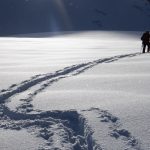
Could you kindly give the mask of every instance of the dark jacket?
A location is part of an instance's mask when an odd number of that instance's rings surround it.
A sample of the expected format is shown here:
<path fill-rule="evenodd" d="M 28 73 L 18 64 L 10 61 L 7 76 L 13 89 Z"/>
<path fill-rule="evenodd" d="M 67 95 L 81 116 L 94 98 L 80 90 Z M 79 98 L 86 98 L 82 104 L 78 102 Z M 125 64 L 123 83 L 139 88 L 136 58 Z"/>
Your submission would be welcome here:
<path fill-rule="evenodd" d="M 144 42 L 142 43 L 146 43 L 146 44 L 150 42 L 150 36 L 149 32 L 146 32 L 142 35 L 141 40 Z"/>

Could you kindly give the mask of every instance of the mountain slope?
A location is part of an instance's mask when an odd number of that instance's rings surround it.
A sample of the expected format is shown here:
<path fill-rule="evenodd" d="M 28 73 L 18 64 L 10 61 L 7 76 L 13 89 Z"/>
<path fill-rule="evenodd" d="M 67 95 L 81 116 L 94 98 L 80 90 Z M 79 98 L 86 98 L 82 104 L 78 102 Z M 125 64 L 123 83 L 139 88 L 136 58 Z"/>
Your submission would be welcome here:
<path fill-rule="evenodd" d="M 148 30 L 150 23 L 150 5 L 149 0 L 112 0 L 114 1 L 108 0 L 76 0 L 77 1 L 69 0 L 26 0 L 19 0 L 21 1 L 15 0 L 11 1 L 7 0 L 1 0 L 0 5 L 0 16 L 1 20 L 0 29 L 0 35 L 6 35 L 22 33 L 43 32 L 54 31 L 75 30 L 73 31 L 82 30 Z"/>

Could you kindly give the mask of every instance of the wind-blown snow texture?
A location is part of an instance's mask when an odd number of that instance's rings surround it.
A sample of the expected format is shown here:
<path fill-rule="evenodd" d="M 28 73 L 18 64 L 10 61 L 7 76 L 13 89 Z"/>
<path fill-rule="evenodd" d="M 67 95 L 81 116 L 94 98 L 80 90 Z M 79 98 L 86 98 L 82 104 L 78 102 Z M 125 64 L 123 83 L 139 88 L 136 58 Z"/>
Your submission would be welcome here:
<path fill-rule="evenodd" d="M 43 32 L 48 32 L 71 31 L 96 30 L 107 30 L 134 31 L 138 31 L 149 30 L 150 22 L 150 4 L 149 0 L 89 0 L 31 0 L 19 0 L 21 1 L 15 0 L 11 1 L 7 0 L 1 0 L 0 5 L 0 16 L 1 20 L 0 27 L 0 35 L 6 36 L 7 35 L 19 34 Z"/>
<path fill-rule="evenodd" d="M 1 73 L 0 90 L 0 149 L 5 150 L 38 150 L 53 150 L 57 149 L 62 150 L 148 150 L 150 146 L 149 141 L 149 137 L 150 126 L 149 121 L 150 113 L 149 109 L 150 105 L 149 99 L 150 97 L 149 93 L 150 85 L 149 79 L 150 71 L 150 63 L 149 54 L 141 54 L 140 50 L 141 42 L 137 39 L 142 33 L 130 32 L 86 32 L 82 33 L 76 33 L 50 38 L 40 38 L 36 39 L 32 38 L 0 38 L 0 69 Z"/>

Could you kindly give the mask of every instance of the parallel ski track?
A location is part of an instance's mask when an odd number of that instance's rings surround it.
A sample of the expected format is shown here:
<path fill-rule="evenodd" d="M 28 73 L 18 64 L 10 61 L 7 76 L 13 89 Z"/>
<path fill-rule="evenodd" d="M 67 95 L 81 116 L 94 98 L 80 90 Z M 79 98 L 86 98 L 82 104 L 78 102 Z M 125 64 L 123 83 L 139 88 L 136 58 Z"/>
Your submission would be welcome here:
<path fill-rule="evenodd" d="M 0 95 L 0 103 L 5 103 L 3 102 L 12 96 L 13 96 L 16 94 L 23 92 L 36 85 L 44 83 L 41 87 L 34 92 L 33 95 L 35 95 L 43 90 L 47 87 L 51 85 L 53 83 L 61 79 L 77 75 L 83 72 L 88 69 L 93 67 L 99 64 L 106 63 L 111 63 L 111 62 L 119 60 L 123 58 L 129 57 L 133 57 L 141 54 L 139 53 L 133 53 L 131 54 L 119 55 L 117 56 L 101 59 L 96 60 L 91 62 L 80 64 L 75 65 L 68 67 L 65 68 L 61 70 L 59 70 L 53 73 L 44 74 L 36 75 L 31 78 L 28 80 L 24 81 L 19 84 L 15 84 L 11 85 L 8 89 L 5 89 L 1 90 Z"/>
<path fill-rule="evenodd" d="M 61 79 L 78 75 L 91 68 L 99 64 L 105 63 L 109 63 L 120 60 L 120 59 L 128 57 L 133 57 L 141 54 L 139 53 L 134 53 L 132 54 L 120 55 L 112 57 L 101 59 L 86 63 L 74 65 L 55 72 L 54 73 L 42 74 L 34 76 L 29 79 L 18 84 L 13 84 L 7 89 L 1 90 L 0 95 L 0 128 L 5 129 L 15 130 L 19 130 L 23 129 L 23 128 L 32 133 L 33 132 L 36 136 L 44 139 L 47 144 L 39 148 L 39 150 L 43 149 L 59 149 L 55 143 L 55 138 L 59 136 L 60 140 L 59 143 L 62 149 L 71 150 L 83 150 L 81 149 L 90 150 L 104 150 L 100 144 L 96 143 L 95 139 L 93 139 L 93 132 L 88 123 L 87 118 L 84 118 L 83 113 L 79 114 L 76 110 L 62 111 L 38 111 L 33 109 L 31 102 L 34 96 L 45 90 L 45 88 L 58 81 Z M 88 110 L 82 110 L 85 111 L 92 111 L 99 114 L 99 118 L 101 122 L 107 123 L 110 127 L 110 137 L 118 139 L 122 137 L 126 139 L 121 141 L 123 142 L 128 141 L 127 145 L 132 149 L 141 150 L 139 142 L 129 131 L 124 129 L 120 129 L 121 125 L 118 118 L 114 116 L 107 111 L 96 108 L 92 108 Z M 27 91 L 26 95 L 23 94 L 23 99 L 19 99 L 23 101 L 23 104 L 17 107 L 15 111 L 10 109 L 5 105 L 8 99 L 14 96 L 18 97 L 18 94 L 21 94 Z M 33 88 L 30 92 L 27 90 Z"/>

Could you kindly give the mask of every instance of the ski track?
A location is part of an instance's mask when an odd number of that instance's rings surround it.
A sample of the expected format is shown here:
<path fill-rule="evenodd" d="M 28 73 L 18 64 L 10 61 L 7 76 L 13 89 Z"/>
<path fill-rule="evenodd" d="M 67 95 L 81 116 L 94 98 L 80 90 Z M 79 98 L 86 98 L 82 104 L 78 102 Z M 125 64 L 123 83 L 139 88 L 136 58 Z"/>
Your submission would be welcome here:
<path fill-rule="evenodd" d="M 101 110 L 98 108 L 93 108 L 79 112 L 75 110 L 61 111 L 46 111 L 34 110 L 31 102 L 35 96 L 44 90 L 49 86 L 58 81 L 65 78 L 77 75 L 85 71 L 90 68 L 102 63 L 109 63 L 128 57 L 133 57 L 141 54 L 139 53 L 129 54 L 116 56 L 108 58 L 101 59 L 86 63 L 75 65 L 57 71 L 53 73 L 43 74 L 37 75 L 32 77 L 28 80 L 24 81 L 19 84 L 15 84 L 11 85 L 8 89 L 1 90 L 0 95 L 0 128 L 5 129 L 13 130 L 17 130 L 26 129 L 29 133 L 34 135 L 45 140 L 44 146 L 39 146 L 39 150 L 101 150 L 105 150 L 105 148 L 102 148 L 100 144 L 96 143 L 96 139 L 93 138 L 93 131 L 88 122 L 88 120 L 83 114 L 84 111 L 91 111 L 98 114 L 101 123 L 105 124 L 107 123 L 109 127 L 108 129 L 108 133 L 111 138 L 115 138 L 116 140 L 121 139 L 124 144 L 124 142 L 132 149 L 137 150 L 141 150 L 140 143 L 128 130 L 121 128 L 122 126 L 120 120 L 105 110 Z M 11 110 L 7 105 L 8 101 L 13 99 L 13 97 L 17 98 L 22 102 L 15 110 Z M 31 91 L 28 89 L 32 89 Z"/>
<path fill-rule="evenodd" d="M 127 129 L 122 128 L 123 125 L 121 123 L 119 118 L 113 115 L 106 110 L 102 110 L 98 108 L 91 108 L 87 110 L 84 110 L 82 111 L 87 113 L 91 112 L 96 114 L 93 116 L 98 116 L 97 118 L 99 119 L 100 123 L 102 123 L 107 126 L 108 130 L 107 128 L 108 133 L 104 133 L 107 134 L 111 137 L 116 139 L 117 140 L 121 140 L 124 145 L 124 150 L 144 150 L 141 148 L 141 144 L 140 141 L 133 136 Z"/>
<path fill-rule="evenodd" d="M 23 92 L 34 86 L 38 84 L 41 84 L 41 87 L 35 91 L 32 95 L 35 95 L 43 90 L 47 87 L 51 85 L 51 84 L 60 80 L 61 79 L 66 78 L 68 77 L 77 75 L 84 72 L 84 71 L 97 65 L 103 63 L 110 63 L 119 60 L 123 58 L 129 57 L 133 57 L 142 54 L 140 53 L 132 53 L 134 54 L 129 54 L 116 56 L 102 59 L 94 60 L 96 61 L 81 64 L 70 66 L 72 67 L 67 67 L 61 70 L 56 71 L 55 73 L 51 73 L 38 75 L 33 76 L 31 79 L 27 80 L 24 81 L 19 84 L 15 84 L 11 85 L 8 89 L 5 89 L 1 90 L 0 95 L 0 103 L 2 103 L 10 97 L 15 95 L 16 94 Z M 42 84 L 45 80 L 47 82 L 43 84 Z"/>
<path fill-rule="evenodd" d="M 30 133 L 35 135 L 36 136 L 45 140 L 45 144 L 43 147 L 39 147 L 39 150 L 51 150 L 55 149 L 62 150 L 101 150 L 100 146 L 92 139 L 92 134 L 93 134 L 85 120 L 86 120 L 83 116 L 76 111 L 75 110 L 65 111 L 51 111 L 43 112 L 35 114 L 25 114 L 17 112 L 11 111 L 10 109 L 3 105 L 0 109 L 1 110 L 0 115 L 0 122 L 1 120 L 0 128 L 12 130 L 18 130 L 25 129 Z"/>

